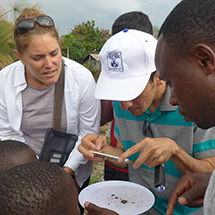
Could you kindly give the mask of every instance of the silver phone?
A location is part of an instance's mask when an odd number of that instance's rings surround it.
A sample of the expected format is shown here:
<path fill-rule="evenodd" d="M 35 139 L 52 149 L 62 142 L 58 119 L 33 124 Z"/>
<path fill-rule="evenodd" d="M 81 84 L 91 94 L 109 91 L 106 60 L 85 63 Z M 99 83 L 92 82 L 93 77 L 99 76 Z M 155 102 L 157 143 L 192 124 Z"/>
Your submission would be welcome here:
<path fill-rule="evenodd" d="M 88 150 L 96 155 L 102 156 L 103 157 L 107 157 L 108 159 L 117 160 L 118 160 L 119 157 L 117 156 L 112 155 L 99 152 L 90 150 Z M 127 159 L 125 159 L 124 162 L 128 164 L 133 164 L 133 162 L 131 160 Z"/>

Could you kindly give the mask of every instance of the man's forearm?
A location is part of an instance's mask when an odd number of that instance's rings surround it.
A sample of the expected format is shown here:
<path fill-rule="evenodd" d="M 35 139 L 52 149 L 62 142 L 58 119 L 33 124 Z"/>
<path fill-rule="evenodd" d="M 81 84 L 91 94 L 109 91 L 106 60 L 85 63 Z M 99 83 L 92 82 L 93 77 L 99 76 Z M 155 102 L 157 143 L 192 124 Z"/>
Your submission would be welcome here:
<path fill-rule="evenodd" d="M 109 145 L 106 145 L 102 150 L 102 152 L 108 154 L 116 156 L 120 157 L 119 156 L 125 151 L 121 148 L 117 147 L 113 147 Z M 120 163 L 114 160 L 109 159 L 105 160 L 111 165 L 112 165 L 118 168 L 126 168 L 127 166 L 127 164 L 125 163 Z"/>
<path fill-rule="evenodd" d="M 215 166 L 215 156 L 203 158 L 204 159 L 196 159 L 190 156 L 184 149 L 179 146 L 179 149 L 175 155 L 171 157 L 172 161 L 174 162 L 176 166 L 182 174 L 185 174 L 197 172 L 211 172 L 214 170 Z"/>

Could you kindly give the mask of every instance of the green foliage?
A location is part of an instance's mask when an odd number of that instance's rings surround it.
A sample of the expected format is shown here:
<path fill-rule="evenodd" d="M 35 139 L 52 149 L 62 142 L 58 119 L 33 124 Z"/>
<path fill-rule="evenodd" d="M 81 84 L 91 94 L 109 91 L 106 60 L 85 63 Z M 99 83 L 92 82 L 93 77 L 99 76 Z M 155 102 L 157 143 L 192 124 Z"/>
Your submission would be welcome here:
<path fill-rule="evenodd" d="M 12 23 L 10 23 L 4 20 L 0 20 L 0 69 L 1 69 L 7 65 L 8 65 L 13 62 L 14 62 L 16 58 L 14 54 L 13 55 L 13 51 L 15 47 L 15 46 L 13 38 L 13 34 L 12 30 L 13 26 Z"/>
<path fill-rule="evenodd" d="M 101 71 L 101 65 L 99 68 L 95 68 L 93 64 L 88 62 L 87 64 L 85 63 L 83 63 L 83 67 L 84 66 L 89 70 L 90 70 L 96 82 L 97 82 L 99 75 Z"/>
<path fill-rule="evenodd" d="M 13 52 L 14 48 L 15 50 L 15 45 L 13 37 L 13 24 L 7 20 L 9 14 L 13 16 L 15 18 L 14 19 L 19 15 L 23 8 L 27 6 L 28 4 L 24 1 L 26 0 L 18 0 L 20 1 L 15 1 L 11 7 L 11 9 L 7 11 L 4 8 L 0 2 L 0 69 L 1 69 L 7 65 L 11 64 L 13 62 L 17 59 Z"/>
<path fill-rule="evenodd" d="M 77 38 L 77 37 L 71 34 L 67 34 L 67 35 L 61 37 L 61 43 L 63 43 L 62 47 L 61 48 L 63 56 L 65 56 L 76 61 L 78 61 L 78 59 L 83 59 L 83 54 L 80 48 L 81 47 L 81 43 Z"/>
<path fill-rule="evenodd" d="M 86 23 L 82 22 L 84 23 L 75 26 L 72 30 L 70 34 L 62 36 L 61 38 L 62 46 L 62 52 L 63 56 L 66 56 L 80 63 L 82 63 L 84 59 L 85 58 L 91 53 L 99 53 L 99 52 L 106 41 L 110 36 L 109 31 L 109 30 L 100 29 L 97 27 L 95 27 L 95 21 L 87 21 Z"/>
<path fill-rule="evenodd" d="M 159 31 L 160 30 L 158 26 L 153 26 L 153 32 L 156 38 L 157 38 Z"/>
<path fill-rule="evenodd" d="M 104 176 L 104 162 L 100 162 L 98 163 L 94 163 L 93 165 L 93 169 L 90 179 L 90 183 L 88 184 L 92 184 L 103 181 L 104 179 L 103 180 Z"/>
<path fill-rule="evenodd" d="M 13 26 L 12 23 L 10 23 L 4 20 L 0 20 L 0 53 L 3 53 L 1 52 L 8 54 L 7 51 L 8 53 L 8 47 L 12 42 L 13 44 L 13 35 L 12 30 Z"/>

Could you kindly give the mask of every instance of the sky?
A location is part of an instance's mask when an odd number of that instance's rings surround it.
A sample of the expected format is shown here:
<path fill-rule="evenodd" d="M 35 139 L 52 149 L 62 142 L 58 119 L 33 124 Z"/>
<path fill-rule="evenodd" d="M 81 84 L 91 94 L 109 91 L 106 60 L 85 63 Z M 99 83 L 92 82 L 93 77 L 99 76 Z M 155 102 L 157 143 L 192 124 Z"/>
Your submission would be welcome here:
<path fill-rule="evenodd" d="M 119 16 L 126 12 L 135 11 L 141 11 L 148 15 L 153 25 L 160 27 L 167 16 L 170 12 L 181 0 L 24 0 L 32 6 L 38 4 L 41 6 L 41 10 L 54 19 L 57 28 L 60 35 L 69 34 L 75 25 L 82 24 L 82 22 L 85 22 L 93 20 L 95 21 L 95 26 L 100 28 L 107 29 L 111 31 L 111 27 L 115 19 Z M 0 4 L 7 10 L 11 9 L 11 5 L 14 4 L 15 0 L 0 0 Z"/>

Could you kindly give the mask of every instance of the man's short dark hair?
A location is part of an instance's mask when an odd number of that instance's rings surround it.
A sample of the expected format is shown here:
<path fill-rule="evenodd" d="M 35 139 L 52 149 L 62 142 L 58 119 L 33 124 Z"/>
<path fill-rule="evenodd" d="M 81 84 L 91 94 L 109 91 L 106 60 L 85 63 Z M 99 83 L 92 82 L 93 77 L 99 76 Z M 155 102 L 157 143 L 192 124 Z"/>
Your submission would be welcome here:
<path fill-rule="evenodd" d="M 156 73 L 156 71 L 155 71 L 151 73 L 149 80 L 153 83 L 154 82 L 154 78 Z"/>
<path fill-rule="evenodd" d="M 71 198 L 71 192 L 76 188 L 72 182 L 71 176 L 62 169 L 62 168 L 55 164 L 47 162 L 36 161 L 11 168 L 5 171 L 0 174 L 0 214 L 9 215 L 25 215 L 29 214 L 34 215 L 63 215 L 68 214 L 67 199 Z M 77 196 L 75 200 L 77 201 Z"/>
<path fill-rule="evenodd" d="M 0 164 L 1 162 L 0 168 L 0 172 L 1 172 L 12 167 L 16 166 L 17 164 L 14 158 L 17 157 L 23 157 L 23 153 L 29 153 L 29 157 L 31 155 L 36 157 L 36 155 L 30 147 L 31 146 L 29 146 L 22 142 L 14 140 L 5 140 L 0 142 Z"/>
<path fill-rule="evenodd" d="M 121 31 L 126 28 L 131 29 L 139 30 L 150 34 L 153 35 L 153 28 L 150 20 L 148 16 L 142 12 L 138 11 L 133 11 L 131 12 L 125 13 L 119 16 L 115 21 L 112 26 L 112 35 L 113 35 Z"/>
<path fill-rule="evenodd" d="M 201 43 L 206 43 L 214 45 L 215 43 L 215 0 L 183 0 L 176 6 L 168 16 L 161 27 L 159 32 L 158 37 L 162 34 L 165 41 L 168 46 L 175 47 L 179 53 L 184 55 L 190 51 L 196 44 Z"/>

